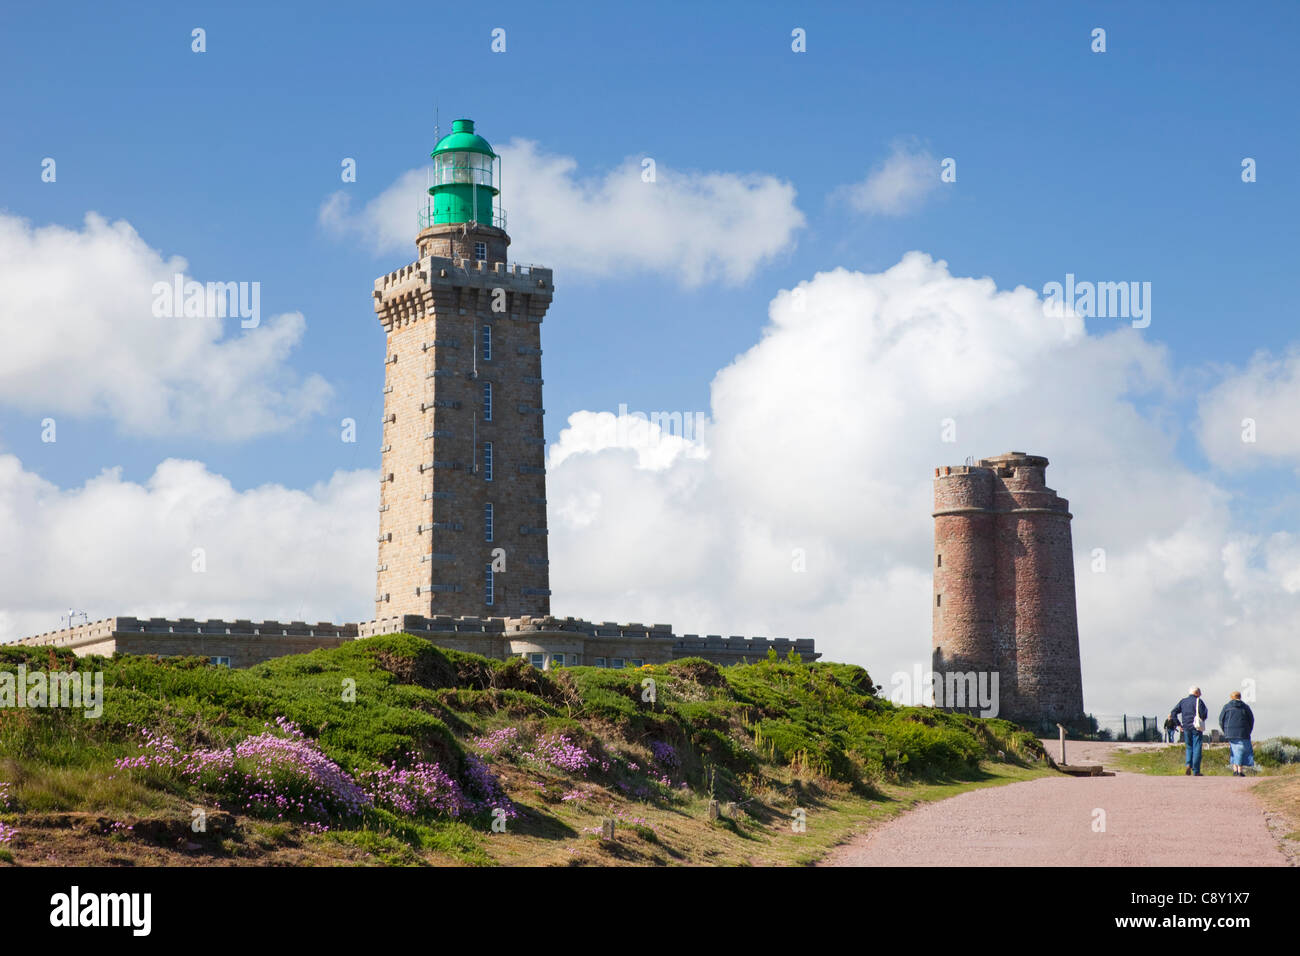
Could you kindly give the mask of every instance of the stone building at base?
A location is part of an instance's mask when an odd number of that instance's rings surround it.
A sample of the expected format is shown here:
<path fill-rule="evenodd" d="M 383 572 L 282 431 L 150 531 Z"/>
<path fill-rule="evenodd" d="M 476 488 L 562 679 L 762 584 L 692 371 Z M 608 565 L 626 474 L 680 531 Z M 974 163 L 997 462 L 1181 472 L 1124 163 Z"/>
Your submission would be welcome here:
<path fill-rule="evenodd" d="M 282 656 L 341 646 L 351 640 L 402 632 L 424 637 L 437 646 L 499 659 L 520 656 L 539 668 L 586 665 L 611 668 L 663 663 L 677 658 L 700 657 L 721 665 L 762 661 L 772 648 L 783 659 L 792 650 L 807 662 L 819 657 L 811 640 L 675 635 L 670 625 L 597 623 L 571 618 L 538 617 L 492 618 L 405 615 L 357 624 L 236 621 L 115 617 L 22 639 L 7 646 L 49 646 L 70 649 L 79 656 L 120 654 L 206 657 L 214 664 L 242 668 Z"/>

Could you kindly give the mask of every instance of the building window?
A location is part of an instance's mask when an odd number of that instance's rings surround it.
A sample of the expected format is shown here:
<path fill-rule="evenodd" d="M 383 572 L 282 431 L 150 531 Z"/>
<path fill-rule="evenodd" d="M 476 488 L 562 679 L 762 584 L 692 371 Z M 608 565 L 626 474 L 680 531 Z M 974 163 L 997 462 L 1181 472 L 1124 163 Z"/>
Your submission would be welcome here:
<path fill-rule="evenodd" d="M 488 422 L 492 421 L 492 382 L 483 382 L 483 420 Z"/>
<path fill-rule="evenodd" d="M 494 605 L 494 572 L 490 563 L 485 566 L 485 605 L 490 606 Z"/>
<path fill-rule="evenodd" d="M 942 555 L 938 553 L 937 558 L 937 562 L 936 567 L 942 567 Z"/>
<path fill-rule="evenodd" d="M 551 667 L 562 667 L 565 663 L 565 655 L 561 653 L 562 654 L 553 654 L 551 657 Z"/>
<path fill-rule="evenodd" d="M 482 328 L 481 345 L 482 361 L 491 361 L 492 357 L 492 329 L 490 325 L 484 325 Z"/>
<path fill-rule="evenodd" d="M 492 503 L 486 503 L 484 507 L 484 532 L 485 542 L 493 542 L 494 508 Z"/>
<path fill-rule="evenodd" d="M 485 242 L 474 242 L 474 252 L 476 260 L 486 260 L 487 256 L 487 247 Z"/>
<path fill-rule="evenodd" d="M 941 605 L 941 595 L 936 594 L 936 607 L 942 606 Z"/>
<path fill-rule="evenodd" d="M 544 666 L 544 654 L 540 653 L 530 653 L 528 656 L 529 663 L 534 667 L 541 670 Z"/>
<path fill-rule="evenodd" d="M 610 668 L 623 668 L 625 664 L 624 659 L 620 658 L 610 658 L 609 663 Z"/>
<path fill-rule="evenodd" d="M 483 449 L 483 461 L 484 481 L 493 481 L 493 442 L 484 442 Z"/>
<path fill-rule="evenodd" d="M 227 656 L 213 656 L 208 658 L 211 665 L 230 668 L 231 666 L 231 659 Z"/>
<path fill-rule="evenodd" d="M 594 660 L 594 666 L 598 668 L 602 668 L 606 667 L 606 657 L 596 657 Z"/>
<path fill-rule="evenodd" d="M 631 659 L 630 664 L 633 667 L 641 667 L 644 663 L 643 659 Z"/>

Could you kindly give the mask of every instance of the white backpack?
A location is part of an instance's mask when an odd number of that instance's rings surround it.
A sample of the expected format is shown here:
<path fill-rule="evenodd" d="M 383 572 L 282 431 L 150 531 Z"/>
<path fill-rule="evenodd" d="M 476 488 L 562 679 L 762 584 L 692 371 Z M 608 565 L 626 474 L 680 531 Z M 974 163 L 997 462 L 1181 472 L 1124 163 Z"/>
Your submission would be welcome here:
<path fill-rule="evenodd" d="M 1203 732 L 1205 728 L 1205 719 L 1200 716 L 1201 699 L 1198 697 L 1194 697 L 1193 720 L 1193 728 L 1199 732 Z"/>

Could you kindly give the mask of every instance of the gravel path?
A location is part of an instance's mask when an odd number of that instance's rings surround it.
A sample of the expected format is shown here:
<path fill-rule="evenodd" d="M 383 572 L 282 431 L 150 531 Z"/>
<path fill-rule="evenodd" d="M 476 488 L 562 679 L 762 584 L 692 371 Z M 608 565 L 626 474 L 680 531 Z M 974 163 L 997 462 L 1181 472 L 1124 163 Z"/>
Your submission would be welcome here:
<path fill-rule="evenodd" d="M 1165 866 L 1232 866 L 1287 865 L 1287 860 L 1269 831 L 1261 804 L 1248 792 L 1252 780 L 1232 777 L 1166 777 L 1120 772 L 1112 777 L 1049 777 L 968 792 L 914 809 L 833 851 L 821 865 L 856 866 Z M 1131 749 L 1145 745 L 1066 743 L 1070 764 L 1103 763 L 1121 746 Z M 1052 741 L 1048 751 L 1055 759 L 1058 745 Z M 1094 830 L 1094 821 L 1104 822 L 1104 832 Z"/>

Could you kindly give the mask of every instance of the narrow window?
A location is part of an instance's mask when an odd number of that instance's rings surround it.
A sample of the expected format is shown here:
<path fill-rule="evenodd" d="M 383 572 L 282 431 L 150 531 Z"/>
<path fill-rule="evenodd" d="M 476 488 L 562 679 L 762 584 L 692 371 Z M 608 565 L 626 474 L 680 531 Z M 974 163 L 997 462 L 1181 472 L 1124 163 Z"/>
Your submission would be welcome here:
<path fill-rule="evenodd" d="M 492 357 L 492 330 L 490 325 L 484 325 L 482 328 L 481 345 L 482 361 L 491 361 Z"/>
<path fill-rule="evenodd" d="M 630 664 L 633 667 L 642 667 L 644 662 L 643 659 L 631 659 Z"/>
<path fill-rule="evenodd" d="M 491 563 L 485 565 L 485 605 L 490 606 L 494 605 L 494 576 Z"/>
<path fill-rule="evenodd" d="M 492 503 L 486 503 L 484 507 L 484 533 L 486 542 L 493 542 L 493 537 L 494 511 Z"/>
<path fill-rule="evenodd" d="M 938 553 L 937 558 L 937 562 L 936 567 L 942 567 L 942 555 Z"/>
<path fill-rule="evenodd" d="M 483 420 L 488 422 L 492 421 L 492 406 L 493 402 L 492 387 L 492 382 L 483 382 Z"/>
<path fill-rule="evenodd" d="M 483 449 L 483 459 L 484 481 L 493 481 L 493 442 L 484 442 Z"/>
<path fill-rule="evenodd" d="M 551 658 L 551 667 L 562 667 L 565 663 L 565 654 L 553 654 Z"/>
<path fill-rule="evenodd" d="M 602 657 L 596 657 L 594 660 L 594 666 L 598 668 L 604 668 L 606 665 L 606 658 Z"/>
<path fill-rule="evenodd" d="M 485 242 L 475 242 L 474 245 L 475 258 L 481 261 L 487 259 L 487 247 Z"/>
<path fill-rule="evenodd" d="M 620 658 L 611 658 L 609 665 L 611 668 L 615 668 L 620 669 L 624 667 L 624 659 Z"/>
<path fill-rule="evenodd" d="M 538 653 L 532 653 L 528 655 L 530 664 L 537 669 L 542 669 L 544 665 L 544 654 Z"/>
<path fill-rule="evenodd" d="M 936 607 L 942 606 L 941 605 L 941 595 L 936 594 Z"/>

